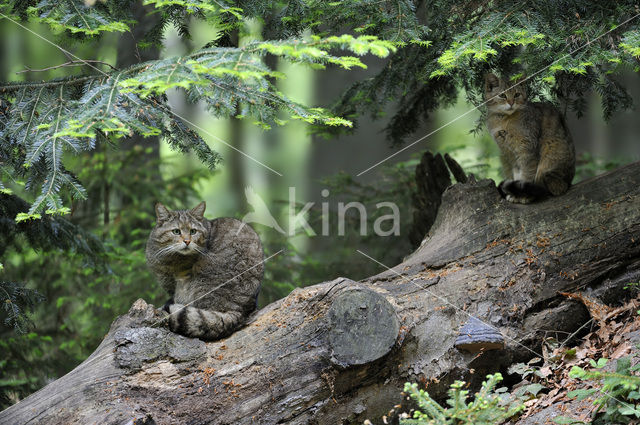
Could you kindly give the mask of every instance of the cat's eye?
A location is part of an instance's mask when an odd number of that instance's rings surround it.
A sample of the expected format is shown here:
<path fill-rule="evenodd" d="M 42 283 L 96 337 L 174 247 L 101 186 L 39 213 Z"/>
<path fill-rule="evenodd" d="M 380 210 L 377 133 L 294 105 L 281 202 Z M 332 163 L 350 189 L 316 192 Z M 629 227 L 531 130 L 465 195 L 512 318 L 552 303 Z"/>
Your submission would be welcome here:
<path fill-rule="evenodd" d="M 179 234 L 181 233 L 179 229 L 175 228 L 177 229 L 174 229 L 172 230 L 173 234 L 177 235 L 181 235 Z"/>
<path fill-rule="evenodd" d="M 521 96 L 521 93 L 515 93 L 514 97 L 517 98 Z"/>
<path fill-rule="evenodd" d="M 501 98 L 506 99 L 506 97 L 507 97 L 505 93 L 502 93 L 498 96 Z"/>
<path fill-rule="evenodd" d="M 192 235 L 196 234 L 197 230 L 192 228 L 191 230 L 190 228 L 190 234 Z"/>

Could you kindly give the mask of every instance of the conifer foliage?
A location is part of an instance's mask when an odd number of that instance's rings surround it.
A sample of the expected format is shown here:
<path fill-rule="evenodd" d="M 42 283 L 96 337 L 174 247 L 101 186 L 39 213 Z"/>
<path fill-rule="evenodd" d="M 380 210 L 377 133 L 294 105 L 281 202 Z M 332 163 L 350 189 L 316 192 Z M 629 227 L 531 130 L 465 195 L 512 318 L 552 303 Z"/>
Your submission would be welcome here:
<path fill-rule="evenodd" d="M 192 125 L 174 112 L 167 102 L 166 92 L 171 89 L 184 90 L 189 101 L 202 102 L 213 115 L 223 117 L 245 117 L 263 128 L 285 124 L 288 118 L 325 126 L 350 126 L 350 122 L 325 110 L 293 101 L 277 90 L 275 80 L 287 77 L 266 65 L 265 57 L 269 55 L 319 69 L 330 65 L 348 69 L 365 66 L 357 56 L 369 54 L 385 57 L 397 49 L 394 43 L 369 34 L 344 34 L 306 30 L 318 24 L 318 10 L 330 11 L 335 8 L 318 3 L 317 8 L 299 4 L 306 11 L 290 19 L 283 15 L 273 35 L 244 45 L 231 41 L 239 33 L 243 33 L 248 17 L 259 17 L 266 7 L 273 15 L 282 5 L 255 2 L 239 5 L 229 1 L 187 0 L 105 0 L 11 0 L 0 3 L 1 25 L 18 25 L 49 42 L 53 50 L 60 49 L 73 66 L 67 77 L 35 82 L 35 73 L 27 81 L 0 82 L 0 218 L 0 238 L 6 239 L 4 247 L 19 252 L 22 246 L 44 251 L 67 250 L 94 262 L 101 254 L 101 243 L 61 217 L 70 212 L 73 200 L 88 198 L 87 181 L 72 171 L 75 159 L 119 145 L 132 135 L 160 137 L 180 153 L 192 152 L 212 170 L 217 166 L 221 157 L 208 146 Z M 192 20 L 204 20 L 217 30 L 207 45 L 197 47 L 183 56 L 138 63 L 119 70 L 100 57 L 78 57 L 74 48 L 86 42 L 95 45 L 113 33 L 132 36 L 141 6 L 154 23 L 145 34 L 131 45 L 131 50 L 162 46 L 165 27 L 174 26 L 182 37 L 188 38 Z M 40 298 L 19 283 L 0 281 L 8 323 L 20 331 L 26 329 L 24 311 Z M 38 29 L 47 28 L 54 36 L 39 36 Z M 51 67 L 65 67 L 54 62 Z"/>
<path fill-rule="evenodd" d="M 183 29 L 183 35 L 188 36 L 188 20 L 192 17 L 214 20 L 224 30 L 207 46 L 183 56 L 142 63 L 126 69 L 104 71 L 86 62 L 87 75 L 37 83 L 5 83 L 0 86 L 0 135 L 6 156 L 0 158 L 3 173 L 19 175 L 28 182 L 27 188 L 35 195 L 28 214 L 66 212 L 62 194 L 81 199 L 87 197 L 82 184 L 64 167 L 65 154 L 95 149 L 97 143 L 113 142 L 136 133 L 143 136 L 161 136 L 181 152 L 192 151 L 212 169 L 220 159 L 197 134 L 169 108 L 164 96 L 167 90 L 178 87 L 185 90 L 191 102 L 204 101 L 211 112 L 219 116 L 246 115 L 265 128 L 285 121 L 277 118 L 279 111 L 285 111 L 291 118 L 324 125 L 350 125 L 349 121 L 333 115 L 320 108 L 314 108 L 292 101 L 276 89 L 273 81 L 284 76 L 264 64 L 264 55 L 270 54 L 318 68 L 331 64 L 348 69 L 355 66 L 364 67 L 360 59 L 352 56 L 331 54 L 332 50 L 348 51 L 361 55 L 371 53 L 385 57 L 396 48 L 393 43 L 370 36 L 316 36 L 256 42 L 241 47 L 217 46 L 234 30 L 242 24 L 240 9 L 205 1 L 156 1 L 146 0 L 146 4 L 155 6 L 162 17 L 145 39 L 149 43 L 161 43 L 162 26 L 172 23 Z M 35 5 L 19 0 L 0 9 L 7 20 L 29 19 L 49 25 L 54 30 L 81 39 L 102 36 L 105 32 L 124 31 L 136 23 L 122 13 L 138 5 L 127 0 L 91 2 L 77 0 L 53 1 L 44 0 Z M 86 58 L 73 58 L 79 62 Z"/>
<path fill-rule="evenodd" d="M 102 243 L 92 234 L 62 217 L 46 215 L 36 220 L 20 220 L 27 212 L 29 204 L 17 196 L 0 192 L 0 259 L 9 250 L 24 252 L 28 246 L 39 251 L 60 250 L 76 253 L 85 259 L 85 263 L 97 268 L 104 269 L 108 267 L 104 262 Z M 38 291 L 27 288 L 21 283 L 5 280 L 0 275 L 0 297 L 5 315 L 4 324 L 13 327 L 20 332 L 25 332 L 30 324 L 28 317 L 25 313 L 44 298 Z M 4 266 L 0 264 L 0 272 Z"/>
<path fill-rule="evenodd" d="M 193 151 L 212 168 L 220 158 L 168 106 L 163 96 L 169 88 L 183 88 L 191 101 L 204 101 L 213 115 L 249 117 L 264 128 L 284 122 L 277 115 L 284 110 L 290 118 L 314 124 L 349 127 L 351 123 L 342 117 L 354 118 L 365 110 L 377 114 L 390 99 L 400 99 L 399 107 L 388 128 L 390 139 L 401 143 L 434 108 L 455 101 L 458 88 L 465 88 L 471 102 L 481 104 L 480 82 L 487 70 L 497 70 L 516 78 L 527 75 L 538 94 L 582 112 L 585 104 L 584 97 L 591 89 L 600 93 L 606 116 L 632 105 L 630 96 L 614 77 L 625 69 L 637 70 L 640 53 L 637 6 L 632 2 L 582 2 L 574 0 L 506 2 L 400 1 L 392 3 L 360 0 L 341 2 L 301 1 L 286 2 L 266 1 L 215 2 L 206 0 L 144 0 L 151 12 L 158 14 L 157 23 L 140 45 L 162 43 L 162 29 L 171 23 L 189 38 L 189 19 L 206 19 L 219 27 L 218 38 L 184 56 L 138 64 L 127 69 L 105 71 L 87 63 L 86 75 L 39 83 L 4 83 L 0 93 L 0 137 L 10 157 L 2 159 L 2 172 L 18 173 L 27 179 L 34 194 L 29 213 L 65 211 L 61 191 L 79 199 L 86 196 L 81 183 L 63 166 L 64 153 L 95 149 L 97 142 L 122 138 L 135 133 L 145 136 L 160 135 L 181 151 Z M 26 1 L 12 0 L 0 8 L 6 19 L 38 21 L 69 37 L 81 40 L 98 38 L 109 32 L 125 32 L 137 23 L 131 19 L 131 8 L 141 7 L 131 0 L 102 0 Z M 375 77 L 356 83 L 335 106 L 333 113 L 294 102 L 276 89 L 273 81 L 284 76 L 264 63 L 267 54 L 319 68 L 331 65 L 345 68 L 364 67 L 360 59 L 344 53 L 392 55 L 387 66 Z M 242 26 L 245 17 L 264 20 L 264 40 L 239 47 L 228 45 L 229 35 Z"/>
<path fill-rule="evenodd" d="M 534 94 L 583 113 L 589 91 L 595 91 L 601 96 L 605 117 L 632 105 L 632 99 L 616 77 L 625 70 L 638 71 L 640 55 L 640 9 L 635 1 L 587 2 L 576 0 L 469 1 L 355 0 L 340 1 L 310 0 L 277 1 L 273 0 L 145 0 L 141 3 L 133 0 L 10 0 L 0 3 L 1 24 L 40 23 L 56 34 L 54 42 L 63 43 L 68 60 L 83 64 L 82 73 L 50 81 L 0 82 L 0 193 L 16 195 L 16 182 L 25 185 L 18 195 L 29 207 L 13 219 L 20 222 L 68 212 L 71 200 L 88 197 L 82 182 L 69 170 L 68 157 L 108 144 L 116 146 L 131 135 L 159 136 L 180 152 L 193 152 L 212 169 L 220 160 L 188 122 L 176 115 L 167 102 L 166 91 L 176 88 L 184 90 L 191 102 L 203 102 L 213 116 L 242 116 L 267 129 L 293 119 L 324 127 L 347 128 L 364 112 L 378 116 L 389 102 L 396 101 L 396 112 L 387 128 L 390 141 L 401 144 L 435 108 L 454 102 L 463 88 L 472 104 L 482 105 L 481 87 L 484 75 L 489 70 L 517 78 L 526 76 Z M 79 58 L 72 51 L 80 42 L 102 40 L 110 34 L 129 34 L 136 25 L 133 11 L 143 6 L 156 22 L 133 49 L 162 45 L 165 27 L 173 25 L 182 37 L 189 38 L 190 22 L 202 19 L 217 29 L 216 37 L 182 56 L 135 64 L 125 69 L 104 66 L 100 57 Z M 321 69 L 329 66 L 346 68 L 365 67 L 359 56 L 368 54 L 390 58 L 378 74 L 354 84 L 330 110 L 297 103 L 278 91 L 274 81 L 287 76 L 268 66 L 267 55 Z M 250 18 L 262 22 L 262 39 L 241 46 L 231 41 Z"/>
<path fill-rule="evenodd" d="M 431 2 L 420 2 L 415 14 L 426 29 L 419 41 L 413 40 L 399 48 L 381 72 L 369 79 L 356 83 L 335 106 L 334 113 L 353 117 L 368 112 L 376 117 L 391 100 L 399 99 L 398 105 L 387 129 L 387 135 L 392 143 L 401 144 L 435 108 L 456 102 L 459 89 L 464 89 L 470 104 L 481 105 L 484 74 L 491 71 L 512 77 L 514 82 L 524 76 L 533 95 L 558 104 L 562 110 L 573 110 L 579 115 L 585 112 L 587 96 L 593 91 L 600 96 L 605 117 L 632 106 L 632 99 L 617 77 L 624 72 L 638 72 L 640 68 L 640 7 L 635 1 L 601 2 L 587 2 L 576 0 L 473 1 L 465 2 L 440 0 Z"/>

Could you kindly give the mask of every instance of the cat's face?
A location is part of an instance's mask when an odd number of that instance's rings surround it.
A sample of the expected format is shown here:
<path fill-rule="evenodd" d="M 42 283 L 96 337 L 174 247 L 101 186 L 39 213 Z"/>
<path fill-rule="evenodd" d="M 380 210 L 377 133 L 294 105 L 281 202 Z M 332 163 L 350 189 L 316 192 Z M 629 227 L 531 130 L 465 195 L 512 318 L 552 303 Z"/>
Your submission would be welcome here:
<path fill-rule="evenodd" d="M 204 254 L 206 250 L 206 244 L 209 229 L 207 225 L 208 221 L 203 216 L 205 208 L 205 203 L 203 202 L 191 210 L 170 211 L 163 204 L 156 204 L 157 223 L 150 236 L 151 238 L 159 248 L 155 255 L 160 257 L 166 255 L 176 253 L 182 255 L 197 255 Z"/>
<path fill-rule="evenodd" d="M 489 112 L 509 115 L 521 109 L 526 105 L 527 99 L 527 92 L 523 83 L 518 84 L 521 80 L 515 81 L 503 80 L 492 74 L 485 75 L 485 98 Z"/>

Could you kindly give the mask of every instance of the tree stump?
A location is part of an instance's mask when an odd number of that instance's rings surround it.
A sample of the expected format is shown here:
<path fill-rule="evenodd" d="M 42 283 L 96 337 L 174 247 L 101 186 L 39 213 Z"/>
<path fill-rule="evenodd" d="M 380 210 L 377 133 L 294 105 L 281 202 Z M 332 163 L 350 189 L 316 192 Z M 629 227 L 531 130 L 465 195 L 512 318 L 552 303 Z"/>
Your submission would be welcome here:
<path fill-rule="evenodd" d="M 365 364 L 380 358 L 388 353 L 395 343 L 399 329 L 399 323 L 392 305 L 382 296 L 371 290 L 362 287 L 348 290 L 342 293 L 338 298 L 334 300 L 328 312 L 329 327 L 328 340 L 332 352 L 331 360 L 336 366 L 345 367 Z"/>

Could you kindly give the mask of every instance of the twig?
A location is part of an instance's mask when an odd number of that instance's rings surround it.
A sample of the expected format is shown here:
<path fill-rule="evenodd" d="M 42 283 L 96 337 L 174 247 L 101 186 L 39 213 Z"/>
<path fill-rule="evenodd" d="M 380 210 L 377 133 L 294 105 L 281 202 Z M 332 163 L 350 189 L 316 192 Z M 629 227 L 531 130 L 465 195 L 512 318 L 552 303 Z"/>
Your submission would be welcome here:
<path fill-rule="evenodd" d="M 559 348 L 560 348 L 564 347 L 567 342 L 568 342 L 584 328 L 595 320 L 593 318 L 592 319 L 591 317 L 589 320 L 582 325 L 574 332 L 565 339 L 562 343 Z"/>
<path fill-rule="evenodd" d="M 41 69 L 32 69 L 27 66 L 25 68 L 27 69 L 20 71 L 16 72 L 16 74 L 19 74 L 27 72 L 42 72 L 63 67 L 82 66 L 88 63 L 94 63 L 106 65 L 110 67 L 114 70 L 118 70 L 117 68 L 106 62 L 101 61 L 97 60 L 72 60 L 62 64 L 49 67 Z"/>

